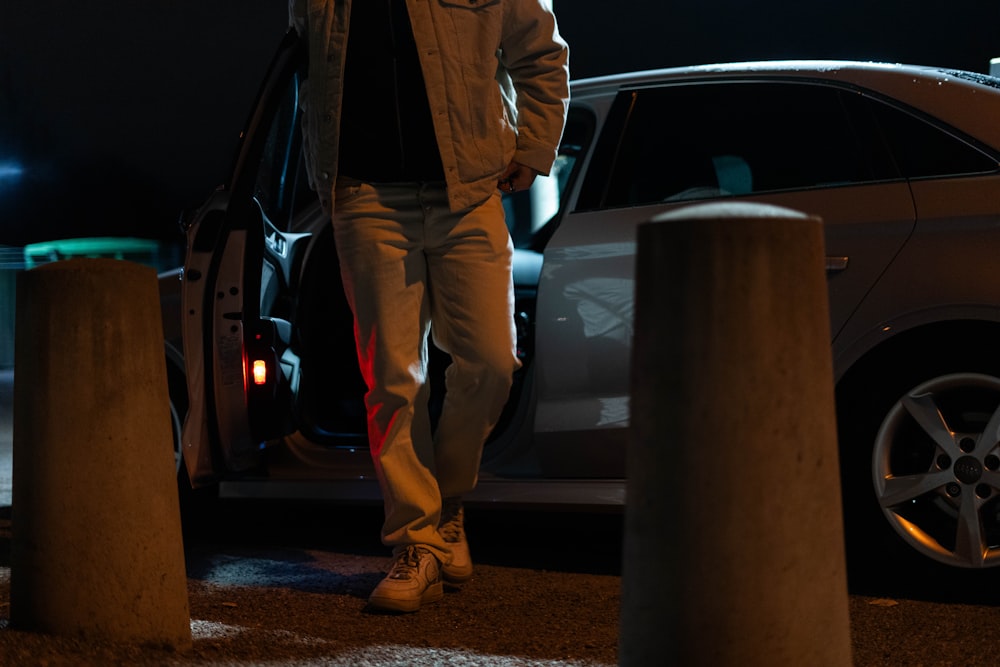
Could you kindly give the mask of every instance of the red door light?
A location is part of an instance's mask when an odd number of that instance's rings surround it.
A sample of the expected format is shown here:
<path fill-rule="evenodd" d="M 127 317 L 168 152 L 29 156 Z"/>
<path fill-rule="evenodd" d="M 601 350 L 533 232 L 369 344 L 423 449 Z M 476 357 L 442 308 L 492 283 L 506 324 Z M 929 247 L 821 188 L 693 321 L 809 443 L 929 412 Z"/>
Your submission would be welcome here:
<path fill-rule="evenodd" d="M 252 364 L 252 371 L 253 381 L 255 385 L 264 385 L 268 380 L 266 361 L 259 359 L 255 359 Z"/>

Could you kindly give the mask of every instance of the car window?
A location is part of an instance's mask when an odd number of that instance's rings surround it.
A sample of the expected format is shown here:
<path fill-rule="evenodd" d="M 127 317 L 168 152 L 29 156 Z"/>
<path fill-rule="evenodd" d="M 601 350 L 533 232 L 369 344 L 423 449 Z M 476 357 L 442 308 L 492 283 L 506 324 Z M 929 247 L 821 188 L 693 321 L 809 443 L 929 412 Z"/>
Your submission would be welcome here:
<path fill-rule="evenodd" d="M 947 130 L 904 110 L 875 101 L 873 111 L 890 146 L 901 171 L 908 178 L 952 176 L 991 172 L 998 170 L 997 160 L 982 152 L 952 131 Z"/>
<path fill-rule="evenodd" d="M 300 129 L 301 109 L 298 92 L 301 81 L 300 75 L 292 77 L 276 113 L 271 120 L 255 184 L 254 196 L 269 221 L 281 231 L 291 231 L 291 222 L 300 208 L 315 200 L 316 196 L 309 188 L 301 147 L 301 133 Z"/>
<path fill-rule="evenodd" d="M 593 113 L 583 108 L 570 108 L 557 157 L 549 175 L 537 177 L 530 190 L 504 196 L 503 201 L 508 229 L 515 247 L 541 250 L 554 230 L 580 168 L 580 159 L 586 152 L 593 138 L 595 122 Z"/>
<path fill-rule="evenodd" d="M 611 207 L 745 195 L 761 192 L 842 185 L 888 180 L 900 177 L 877 131 L 862 95 L 829 86 L 804 83 L 755 81 L 749 82 L 685 84 L 623 92 L 619 104 L 628 106 L 620 141 L 617 146 L 600 207 Z"/>

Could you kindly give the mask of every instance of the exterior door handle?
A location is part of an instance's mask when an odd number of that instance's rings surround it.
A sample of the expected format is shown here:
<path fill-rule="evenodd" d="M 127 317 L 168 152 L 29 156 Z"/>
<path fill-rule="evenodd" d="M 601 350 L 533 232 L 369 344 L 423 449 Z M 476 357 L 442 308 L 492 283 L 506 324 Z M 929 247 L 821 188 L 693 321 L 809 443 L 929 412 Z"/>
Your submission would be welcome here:
<path fill-rule="evenodd" d="M 826 273 L 834 273 L 842 271 L 847 268 L 849 258 L 846 256 L 827 256 L 825 263 Z"/>

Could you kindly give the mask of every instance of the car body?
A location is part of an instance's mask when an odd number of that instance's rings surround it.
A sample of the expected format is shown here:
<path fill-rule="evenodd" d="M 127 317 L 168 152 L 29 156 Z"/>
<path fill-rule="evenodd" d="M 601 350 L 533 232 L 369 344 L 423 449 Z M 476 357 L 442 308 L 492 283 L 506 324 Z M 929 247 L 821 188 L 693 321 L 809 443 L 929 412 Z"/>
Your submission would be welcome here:
<path fill-rule="evenodd" d="M 557 164 L 528 191 L 504 197 L 515 250 L 514 271 L 519 354 L 523 363 L 503 416 L 485 448 L 479 485 L 470 502 L 621 507 L 625 501 L 636 227 L 667 211 L 705 201 L 757 202 L 803 212 L 823 219 L 826 243 L 831 341 L 849 546 L 864 557 L 881 552 L 872 531 L 893 537 L 909 551 L 949 565 L 981 569 L 1000 560 L 1000 468 L 997 408 L 1000 403 L 1000 284 L 993 272 L 1000 240 L 1000 81 L 984 75 L 925 67 L 859 62 L 797 61 L 694 66 L 573 81 L 569 116 Z M 228 182 L 189 220 L 185 270 L 164 280 L 165 303 L 179 303 L 179 331 L 168 334 L 176 411 L 187 415 L 180 447 L 193 485 L 214 484 L 227 496 L 378 500 L 367 444 L 362 384 L 355 356 L 351 317 L 342 293 L 331 228 L 306 184 L 298 127 L 297 91 L 302 74 L 301 43 L 290 32 L 266 80 Z M 432 408 L 439 403 L 443 353 L 432 354 Z M 255 385 L 255 369 L 267 377 Z"/>

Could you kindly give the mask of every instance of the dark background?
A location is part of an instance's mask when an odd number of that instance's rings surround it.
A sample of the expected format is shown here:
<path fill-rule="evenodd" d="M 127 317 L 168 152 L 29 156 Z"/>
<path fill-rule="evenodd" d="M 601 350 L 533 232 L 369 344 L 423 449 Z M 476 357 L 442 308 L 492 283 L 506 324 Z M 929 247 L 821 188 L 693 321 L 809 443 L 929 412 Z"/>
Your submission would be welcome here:
<path fill-rule="evenodd" d="M 224 178 L 241 128 L 266 65 L 286 26 L 285 0 L 102 0 L 96 4 L 62 0 L 5 0 L 0 7 L 0 246 L 62 237 L 115 234 L 175 240 L 180 235 L 175 222 L 181 209 L 198 204 Z M 574 78 L 634 69 L 738 60 L 782 58 L 836 58 L 933 64 L 987 72 L 990 58 L 1000 54 L 1000 4 L 995 0 L 954 0 L 949 3 L 918 3 L 902 0 L 812 0 L 805 2 L 726 0 L 681 3 L 668 0 L 554 0 L 562 31 L 571 46 L 571 67 Z"/>

